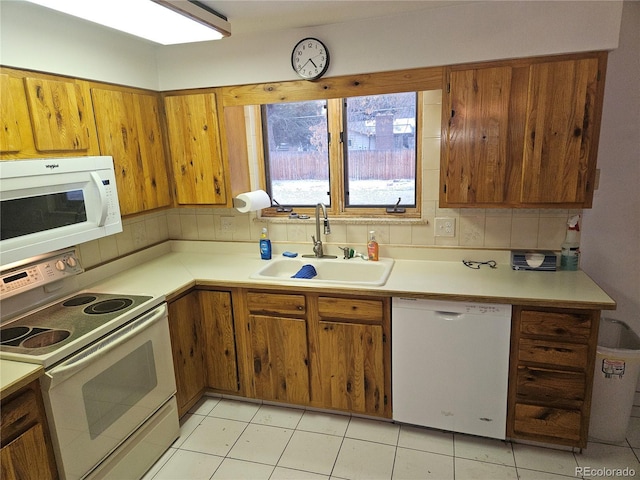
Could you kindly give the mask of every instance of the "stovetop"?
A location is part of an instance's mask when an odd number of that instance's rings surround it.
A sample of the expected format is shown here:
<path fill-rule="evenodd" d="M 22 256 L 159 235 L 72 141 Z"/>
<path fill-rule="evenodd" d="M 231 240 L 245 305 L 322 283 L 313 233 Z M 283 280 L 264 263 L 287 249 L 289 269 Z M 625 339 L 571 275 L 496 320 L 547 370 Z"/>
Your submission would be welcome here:
<path fill-rule="evenodd" d="M 165 298 L 142 295 L 108 294 L 92 292 L 82 292 L 14 320 L 0 328 L 0 358 L 42 364 L 47 368 L 62 359 L 82 349 L 101 337 L 107 334 L 163 302 Z"/>

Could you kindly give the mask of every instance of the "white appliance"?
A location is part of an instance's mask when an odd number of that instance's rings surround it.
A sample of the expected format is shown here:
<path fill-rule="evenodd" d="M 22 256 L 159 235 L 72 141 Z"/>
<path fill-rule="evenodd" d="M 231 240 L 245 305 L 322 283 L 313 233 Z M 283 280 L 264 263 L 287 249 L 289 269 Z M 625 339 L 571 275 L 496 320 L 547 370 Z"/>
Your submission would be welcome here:
<path fill-rule="evenodd" d="M 504 439 L 506 434 L 507 395 L 510 341 L 511 305 L 426 300 L 394 297 L 392 305 L 392 373 L 393 417 L 395 421 L 481 436 Z"/>
<path fill-rule="evenodd" d="M 60 479 L 110 479 L 140 478 L 167 449 L 179 435 L 179 423 L 175 396 L 176 388 L 168 324 L 167 307 L 163 296 L 119 294 L 83 291 L 2 320 L 0 328 L 0 358 L 44 365 L 45 373 L 40 381 Z M 32 288 L 8 299 L 10 304 L 26 302 L 41 290 L 40 297 L 47 298 L 48 293 L 43 290 L 38 275 L 58 277 L 59 271 L 48 267 L 73 256 L 70 251 L 59 251 L 54 255 L 3 273 L 1 277 L 9 295 L 17 282 L 17 289 Z"/>
<path fill-rule="evenodd" d="M 0 265 L 5 266 L 45 253 L 65 248 L 123 231 L 117 193 L 113 160 L 110 156 L 85 157 L 0 161 Z"/>

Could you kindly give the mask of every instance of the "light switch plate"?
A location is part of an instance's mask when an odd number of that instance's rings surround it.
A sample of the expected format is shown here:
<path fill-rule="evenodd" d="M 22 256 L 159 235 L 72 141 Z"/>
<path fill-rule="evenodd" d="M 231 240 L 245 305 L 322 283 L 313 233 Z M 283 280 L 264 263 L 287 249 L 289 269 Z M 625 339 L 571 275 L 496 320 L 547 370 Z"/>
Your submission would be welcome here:
<path fill-rule="evenodd" d="M 456 219 L 448 217 L 443 217 L 439 218 L 435 218 L 435 236 L 440 237 L 455 237 L 455 229 Z"/>

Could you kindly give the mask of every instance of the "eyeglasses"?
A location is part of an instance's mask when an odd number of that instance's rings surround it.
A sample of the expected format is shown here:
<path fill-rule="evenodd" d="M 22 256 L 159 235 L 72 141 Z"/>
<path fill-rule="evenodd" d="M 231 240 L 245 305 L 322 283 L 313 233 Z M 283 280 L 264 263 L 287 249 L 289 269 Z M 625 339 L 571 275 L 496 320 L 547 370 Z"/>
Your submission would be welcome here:
<path fill-rule="evenodd" d="M 493 260 L 491 260 L 484 262 L 475 261 L 463 260 L 463 264 L 468 267 L 474 269 L 480 269 L 481 265 L 487 265 L 491 268 L 493 269 L 497 268 L 497 262 Z"/>

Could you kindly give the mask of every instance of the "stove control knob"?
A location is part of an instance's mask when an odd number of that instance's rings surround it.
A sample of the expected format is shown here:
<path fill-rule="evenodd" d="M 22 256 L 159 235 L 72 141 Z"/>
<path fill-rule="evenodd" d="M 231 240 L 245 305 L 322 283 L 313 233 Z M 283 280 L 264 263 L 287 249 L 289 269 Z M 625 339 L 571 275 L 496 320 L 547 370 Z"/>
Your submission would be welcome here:
<path fill-rule="evenodd" d="M 55 268 L 60 271 L 64 271 L 66 268 L 66 264 L 62 260 L 58 260 L 55 264 Z"/>
<path fill-rule="evenodd" d="M 76 258 L 72 256 L 71 256 L 66 259 L 66 265 L 71 268 L 73 268 L 77 266 L 77 262 L 78 263 Z"/>

